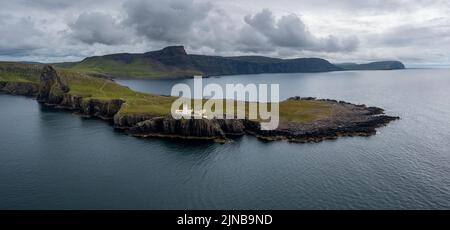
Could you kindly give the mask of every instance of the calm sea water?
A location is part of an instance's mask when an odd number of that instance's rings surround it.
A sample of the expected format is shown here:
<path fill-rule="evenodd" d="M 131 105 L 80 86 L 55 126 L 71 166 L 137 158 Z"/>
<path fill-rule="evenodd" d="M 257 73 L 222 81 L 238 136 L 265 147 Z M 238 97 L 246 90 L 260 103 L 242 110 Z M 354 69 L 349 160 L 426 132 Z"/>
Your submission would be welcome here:
<path fill-rule="evenodd" d="M 340 72 L 313 74 L 271 74 L 209 78 L 207 82 L 224 83 L 280 83 L 281 99 L 297 95 L 336 99 L 383 107 L 389 114 L 403 117 L 381 129 L 376 136 L 347 138 L 315 144 L 293 144 L 282 142 L 265 143 L 249 136 L 236 139 L 233 143 L 222 145 L 213 143 L 154 139 L 138 139 L 114 131 L 111 125 L 102 121 L 82 118 L 78 116 L 41 107 L 36 101 L 23 97 L 0 95 L 0 209 L 449 209 L 450 203 L 450 70 L 434 70 L 419 69 L 399 71 Z M 170 94 L 171 85 L 180 82 L 192 84 L 192 80 L 168 81 L 123 81 L 118 81 L 140 91 Z"/>

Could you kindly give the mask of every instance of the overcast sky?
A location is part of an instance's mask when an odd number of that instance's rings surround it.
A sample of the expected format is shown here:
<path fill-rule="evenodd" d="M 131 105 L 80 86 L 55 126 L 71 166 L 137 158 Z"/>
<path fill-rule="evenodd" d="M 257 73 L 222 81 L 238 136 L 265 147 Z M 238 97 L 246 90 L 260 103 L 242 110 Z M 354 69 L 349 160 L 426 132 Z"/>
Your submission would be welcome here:
<path fill-rule="evenodd" d="M 450 65 L 450 1 L 444 0 L 268 0 L 130 0 L 95 0 L 62 1 L 56 0 L 0 0 L 0 60 L 19 60 L 48 62 L 80 60 L 87 56 L 121 52 L 145 52 L 162 48 L 169 45 L 184 45 L 189 53 L 220 55 L 265 55 L 284 58 L 299 57 L 318 57 L 325 58 L 333 62 L 361 62 L 381 60 L 400 60 L 411 66 Z"/>

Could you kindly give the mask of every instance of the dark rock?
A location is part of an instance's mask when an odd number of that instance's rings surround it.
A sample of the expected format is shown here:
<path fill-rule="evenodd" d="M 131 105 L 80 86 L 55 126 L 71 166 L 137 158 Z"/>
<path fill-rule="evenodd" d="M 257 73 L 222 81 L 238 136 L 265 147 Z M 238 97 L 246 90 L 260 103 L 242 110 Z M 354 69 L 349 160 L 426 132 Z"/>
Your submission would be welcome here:
<path fill-rule="evenodd" d="M 149 120 L 155 117 L 154 115 L 146 114 L 123 114 L 117 113 L 114 117 L 114 124 L 116 128 L 121 129 L 128 129 L 134 126 L 138 123 L 147 120 Z"/>
<path fill-rule="evenodd" d="M 72 95 L 69 93 L 70 89 L 67 84 L 57 73 L 53 67 L 48 65 L 43 68 L 40 78 L 39 92 L 37 96 L 37 100 L 48 105 L 53 105 L 59 108 L 70 110 L 86 116 L 96 117 L 107 120 L 112 120 L 114 116 L 118 113 L 124 101 L 119 99 L 107 100 L 102 100 L 87 98 L 88 99 L 76 95 Z"/>
<path fill-rule="evenodd" d="M 150 114 L 119 114 L 120 109 L 125 102 L 121 100 L 102 100 L 87 98 L 70 94 L 68 87 L 51 66 L 46 66 L 42 73 L 38 96 L 39 101 L 62 108 L 77 112 L 83 115 L 105 119 L 113 119 L 116 128 L 126 129 L 132 135 L 143 137 L 168 137 L 194 139 L 226 140 L 228 135 L 241 135 L 249 133 L 263 140 L 285 140 L 302 143 L 307 142 L 317 142 L 329 139 L 335 139 L 341 136 L 369 136 L 375 134 L 377 128 L 399 118 L 384 115 L 384 110 L 376 107 L 368 107 L 364 105 L 355 105 L 348 102 L 322 99 L 293 97 L 289 100 L 316 100 L 328 103 L 334 108 L 333 116 L 308 123 L 281 122 L 279 127 L 274 130 L 261 130 L 260 122 L 243 119 L 234 119 L 230 120 L 218 119 L 175 119 L 169 116 L 161 117 L 156 117 Z M 6 84 L 1 83 L 0 87 L 4 89 Z"/>
<path fill-rule="evenodd" d="M 392 70 L 405 69 L 405 65 L 402 62 L 398 61 L 379 61 L 381 62 L 376 62 L 361 64 L 352 63 L 336 64 L 339 67 L 345 70 Z"/>
<path fill-rule="evenodd" d="M 224 119 L 220 119 L 216 120 L 218 123 L 223 132 L 228 135 L 244 135 L 245 133 L 245 127 L 244 120 L 232 119 L 234 120 Z"/>
<path fill-rule="evenodd" d="M 39 91 L 37 96 L 37 100 L 49 104 L 59 104 L 64 98 L 63 94 L 69 92 L 69 88 L 67 84 L 59 77 L 55 69 L 49 65 L 45 65 L 40 76 L 40 80 Z"/>
<path fill-rule="evenodd" d="M 225 139 L 225 135 L 219 124 L 217 120 L 199 119 L 176 119 L 169 117 L 156 117 L 149 120 L 144 121 L 137 124 L 128 131 L 132 134 L 139 136 L 166 136 L 171 137 L 192 138 L 215 139 Z"/>
<path fill-rule="evenodd" d="M 17 95 L 28 96 L 33 97 L 37 95 L 39 89 L 39 85 L 37 83 L 27 82 L 0 82 L 0 91 L 8 94 Z"/>
<path fill-rule="evenodd" d="M 83 102 L 80 111 L 83 115 L 86 115 L 100 118 L 109 120 L 113 119 L 114 115 L 118 113 L 121 107 L 124 102 L 123 101 L 118 99 L 112 100 L 106 100 L 106 101 L 94 99 L 89 99 L 87 100 L 83 100 Z"/>
<path fill-rule="evenodd" d="M 367 115 L 379 115 L 384 113 L 384 109 L 383 109 L 376 107 L 368 107 L 366 108 L 368 112 Z"/>

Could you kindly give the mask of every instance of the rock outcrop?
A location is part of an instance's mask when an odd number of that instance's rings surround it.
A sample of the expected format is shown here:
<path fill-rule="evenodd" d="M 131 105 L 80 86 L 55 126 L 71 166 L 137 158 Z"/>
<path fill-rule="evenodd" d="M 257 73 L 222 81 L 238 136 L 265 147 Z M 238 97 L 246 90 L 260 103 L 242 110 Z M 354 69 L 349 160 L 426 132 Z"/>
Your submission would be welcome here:
<path fill-rule="evenodd" d="M 103 100 L 88 98 L 71 94 L 69 86 L 57 73 L 51 66 L 45 66 L 40 77 L 40 83 L 37 98 L 41 103 L 63 109 L 69 110 L 85 116 L 94 117 L 113 121 L 115 127 L 123 130 L 132 135 L 142 137 L 161 137 L 214 140 L 220 142 L 226 142 L 230 136 L 243 135 L 247 133 L 264 140 L 285 140 L 295 142 L 317 142 L 327 139 L 335 139 L 341 136 L 369 136 L 375 134 L 377 128 L 399 118 L 385 115 L 383 109 L 375 107 L 368 107 L 364 105 L 356 105 L 342 101 L 294 97 L 287 100 L 298 100 L 321 101 L 334 109 L 332 115 L 311 122 L 303 123 L 282 121 L 277 129 L 268 131 L 261 130 L 259 121 L 240 119 L 175 119 L 169 115 L 165 116 L 157 116 L 150 114 L 124 114 L 120 112 L 125 101 L 119 99 Z"/>
<path fill-rule="evenodd" d="M 37 95 L 37 99 L 39 102 L 59 108 L 69 110 L 85 116 L 95 117 L 107 120 L 113 120 L 113 118 L 119 111 L 124 101 L 119 99 L 103 100 L 88 98 L 84 98 L 81 96 L 69 94 L 70 89 L 65 80 L 59 76 L 54 68 L 48 65 L 44 67 L 40 77 L 40 81 L 39 90 Z"/>
<path fill-rule="evenodd" d="M 318 121 L 308 125 L 304 124 L 287 123 L 283 124 L 277 129 L 268 131 L 253 129 L 252 133 L 261 139 L 270 141 L 277 140 L 286 140 L 292 142 L 306 143 L 307 142 L 319 142 L 325 140 L 330 140 L 345 136 L 370 136 L 376 134 L 376 129 L 387 124 L 392 121 L 399 119 L 399 117 L 394 117 L 383 115 L 380 116 L 364 117 L 359 118 L 352 121 L 344 119 L 340 120 L 338 119 L 332 122 L 328 121 Z"/>
<path fill-rule="evenodd" d="M 56 105 L 60 104 L 64 97 L 65 93 L 69 92 L 69 88 L 67 84 L 58 75 L 55 69 L 49 65 L 46 65 L 43 69 L 40 78 L 39 93 L 38 91 L 37 100 L 44 103 Z"/>
<path fill-rule="evenodd" d="M 130 128 L 129 132 L 136 136 L 147 137 L 152 136 L 173 137 L 191 139 L 210 139 L 218 141 L 226 141 L 226 136 L 219 123 L 217 120 L 199 119 L 174 119 L 170 117 L 156 117 L 149 120 L 143 121 L 138 123 L 134 126 Z"/>
<path fill-rule="evenodd" d="M 149 120 L 155 117 L 154 115 L 148 114 L 124 114 L 118 113 L 113 117 L 115 128 L 124 130 L 129 129 L 129 128 L 134 126 L 140 122 L 144 121 Z"/>
<path fill-rule="evenodd" d="M 36 96 L 39 90 L 39 84 L 31 82 L 0 82 L 0 92 L 3 92 L 8 94 L 17 95 L 27 96 L 32 97 Z"/>
<path fill-rule="evenodd" d="M 114 116 L 119 112 L 124 101 L 119 99 L 108 100 L 88 99 L 82 98 L 84 97 L 68 94 L 64 94 L 61 102 L 56 107 L 74 111 L 82 115 L 100 118 L 106 120 L 113 120 Z"/>

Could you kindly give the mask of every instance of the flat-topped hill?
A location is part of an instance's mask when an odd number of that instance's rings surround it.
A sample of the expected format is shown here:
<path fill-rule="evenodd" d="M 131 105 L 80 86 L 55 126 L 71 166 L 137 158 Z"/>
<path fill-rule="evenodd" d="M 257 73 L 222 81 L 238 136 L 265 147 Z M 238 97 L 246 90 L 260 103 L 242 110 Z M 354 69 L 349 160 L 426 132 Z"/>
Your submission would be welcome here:
<path fill-rule="evenodd" d="M 183 46 L 171 46 L 158 51 L 136 54 L 123 53 L 119 54 L 113 54 L 101 56 L 89 57 L 79 62 L 55 64 L 56 66 L 80 71 L 102 74 L 112 77 L 164 78 L 187 77 L 197 75 L 209 76 L 216 75 L 250 74 L 267 73 L 284 73 L 307 72 L 316 72 L 335 71 L 341 69 L 323 59 L 315 58 L 281 59 L 257 56 L 229 57 L 214 56 L 187 54 Z"/>

